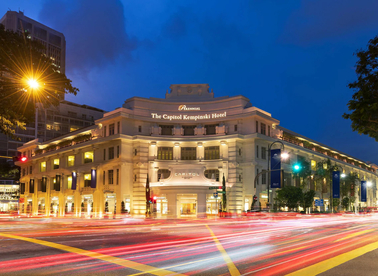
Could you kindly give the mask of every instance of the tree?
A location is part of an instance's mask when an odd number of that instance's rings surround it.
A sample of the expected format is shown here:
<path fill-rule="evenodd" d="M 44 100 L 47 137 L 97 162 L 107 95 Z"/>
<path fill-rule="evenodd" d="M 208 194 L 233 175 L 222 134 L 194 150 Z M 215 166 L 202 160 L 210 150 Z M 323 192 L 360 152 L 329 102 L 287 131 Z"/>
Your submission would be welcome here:
<path fill-rule="evenodd" d="M 301 188 L 293 186 L 286 186 L 277 191 L 277 195 L 275 199 L 279 202 L 280 206 L 286 206 L 291 210 L 298 207 L 298 206 L 303 199 L 303 193 Z"/>
<path fill-rule="evenodd" d="M 307 192 L 303 193 L 303 195 L 302 204 L 305 209 L 313 206 L 314 199 L 316 192 L 313 190 L 308 190 Z"/>
<path fill-rule="evenodd" d="M 29 39 L 27 31 L 21 35 L 11 31 L 5 30 L 4 26 L 0 24 L 0 132 L 15 138 L 14 133 L 16 127 L 24 128 L 24 124 L 34 121 L 35 104 L 39 103 L 46 107 L 53 105 L 58 105 L 64 94 L 71 93 L 76 95 L 79 90 L 71 85 L 71 81 L 63 74 L 59 72 L 59 68 L 54 65 L 52 60 L 44 54 L 45 48 L 39 41 Z"/>
<path fill-rule="evenodd" d="M 349 206 L 349 201 L 350 201 L 349 197 L 344 197 L 341 202 L 341 204 L 344 210 L 347 210 Z"/>
<path fill-rule="evenodd" d="M 339 169 L 336 163 L 332 164 L 330 159 L 329 158 L 327 159 L 317 163 L 317 168 L 316 172 L 315 177 L 319 182 L 319 180 L 324 183 L 323 184 L 321 190 L 321 195 L 323 199 L 323 193 L 327 193 L 327 189 L 328 190 L 332 180 L 332 175 L 331 175 L 333 171 L 337 171 Z M 332 202 L 332 198 L 331 200 L 332 195 L 330 190 L 329 189 L 330 198 L 330 202 Z"/>
<path fill-rule="evenodd" d="M 344 113 L 343 118 L 352 120 L 352 129 L 360 134 L 368 135 L 378 141 L 378 36 L 368 41 L 368 46 L 366 50 L 361 50 L 355 53 L 358 59 L 356 66 L 357 81 L 353 82 L 347 86 L 355 91 L 351 99 L 348 103 L 348 108 L 351 113 Z"/>
<path fill-rule="evenodd" d="M 225 212 L 227 207 L 226 189 L 226 183 L 224 174 L 223 173 L 222 184 L 222 192 L 223 190 L 222 197 L 222 208 L 223 210 L 221 211 Z"/>

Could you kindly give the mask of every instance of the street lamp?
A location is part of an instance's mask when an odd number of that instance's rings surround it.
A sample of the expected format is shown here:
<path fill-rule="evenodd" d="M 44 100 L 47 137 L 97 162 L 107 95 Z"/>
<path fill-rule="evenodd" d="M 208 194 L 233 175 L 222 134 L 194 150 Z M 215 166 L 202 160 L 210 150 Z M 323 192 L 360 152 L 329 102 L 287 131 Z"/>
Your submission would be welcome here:
<path fill-rule="evenodd" d="M 37 80 L 32 78 L 31 78 L 26 81 L 29 86 L 31 89 L 35 89 L 39 88 L 39 84 Z"/>

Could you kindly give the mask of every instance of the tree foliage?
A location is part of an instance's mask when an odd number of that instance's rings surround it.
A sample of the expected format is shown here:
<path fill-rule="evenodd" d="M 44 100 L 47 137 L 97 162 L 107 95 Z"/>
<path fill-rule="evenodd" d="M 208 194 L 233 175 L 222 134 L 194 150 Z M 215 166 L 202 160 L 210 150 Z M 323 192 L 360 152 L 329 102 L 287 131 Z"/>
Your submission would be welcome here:
<path fill-rule="evenodd" d="M 297 163 L 299 164 L 301 168 L 298 172 L 294 171 L 292 173 L 294 179 L 298 182 L 300 187 L 303 188 L 305 183 L 309 178 L 311 175 L 311 167 L 310 162 L 309 162 L 305 160 L 299 160 Z M 303 182 L 299 183 L 301 179 L 303 180 L 301 181 Z"/>
<path fill-rule="evenodd" d="M 303 195 L 302 190 L 300 187 L 290 186 L 286 186 L 277 191 L 277 193 L 276 200 L 279 202 L 280 206 L 286 206 L 291 210 L 298 207 L 298 206 L 303 199 Z"/>
<path fill-rule="evenodd" d="M 351 113 L 344 113 L 343 118 L 352 120 L 352 129 L 360 134 L 368 135 L 378 141 L 378 36 L 369 41 L 367 49 L 358 51 L 355 55 L 357 56 L 358 60 L 356 64 L 356 68 L 357 80 L 347 86 L 355 91 L 351 99 L 348 103 L 348 108 Z"/>
<path fill-rule="evenodd" d="M 303 193 L 303 195 L 302 204 L 304 208 L 308 208 L 313 206 L 314 199 L 316 192 L 313 190 L 309 190 Z"/>
<path fill-rule="evenodd" d="M 11 31 L 5 30 L 4 26 L 0 24 L 0 132 L 15 138 L 14 133 L 16 127 L 23 128 L 24 124 L 34 121 L 35 104 L 39 103 L 46 107 L 53 105 L 58 105 L 64 94 L 71 93 L 77 95 L 78 89 L 72 86 L 71 81 L 63 74 L 59 72 L 59 68 L 53 64 L 53 60 L 45 55 L 45 48 L 39 41 L 29 39 L 27 31 L 21 35 Z M 34 80 L 38 83 L 38 87 L 34 87 L 30 85 L 30 80 Z"/>

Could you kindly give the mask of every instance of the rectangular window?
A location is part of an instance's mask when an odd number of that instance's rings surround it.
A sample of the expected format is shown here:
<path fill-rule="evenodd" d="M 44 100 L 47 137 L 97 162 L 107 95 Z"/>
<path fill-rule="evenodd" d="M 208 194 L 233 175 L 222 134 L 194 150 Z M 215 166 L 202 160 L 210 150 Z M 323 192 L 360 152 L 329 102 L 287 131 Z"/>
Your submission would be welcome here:
<path fill-rule="evenodd" d="M 256 145 L 256 158 L 259 158 L 259 147 L 260 146 Z"/>
<path fill-rule="evenodd" d="M 30 166 L 29 171 L 31 175 L 32 173 L 32 166 Z"/>
<path fill-rule="evenodd" d="M 119 158 L 120 151 L 120 147 L 118 145 L 117 147 L 117 158 Z"/>
<path fill-rule="evenodd" d="M 265 160 L 266 160 L 266 154 L 267 152 L 266 147 L 261 147 L 261 158 Z"/>
<path fill-rule="evenodd" d="M 162 160 L 173 160 L 173 147 L 158 147 L 158 154 L 157 159 Z"/>
<path fill-rule="evenodd" d="M 46 170 L 46 162 L 44 161 L 45 162 L 41 162 L 40 165 L 40 172 L 45 172 Z"/>
<path fill-rule="evenodd" d="M 89 152 L 85 152 L 84 155 L 84 163 L 89 163 L 93 162 L 93 156 L 94 158 L 93 151 L 87 151 Z"/>
<path fill-rule="evenodd" d="M 184 134 L 184 136 L 192 136 L 196 133 L 194 133 L 195 131 L 193 130 L 197 127 L 194 125 L 192 126 L 183 126 Z"/>
<path fill-rule="evenodd" d="M 268 124 L 268 135 L 270 138 L 271 134 L 271 128 Z"/>
<path fill-rule="evenodd" d="M 87 119 L 86 114 L 82 114 L 82 119 L 85 120 Z"/>
<path fill-rule="evenodd" d="M 159 126 L 161 129 L 161 135 L 173 135 L 173 126 L 171 125 L 159 125 Z"/>
<path fill-rule="evenodd" d="M 266 125 L 263 123 L 259 124 L 261 125 L 261 134 L 266 135 Z"/>
<path fill-rule="evenodd" d="M 258 129 L 259 124 L 258 120 L 257 122 L 256 120 L 256 133 L 258 133 L 259 127 Z"/>
<path fill-rule="evenodd" d="M 113 170 L 108 170 L 108 183 L 109 185 L 114 183 L 113 180 Z"/>
<path fill-rule="evenodd" d="M 54 159 L 53 162 L 53 168 L 55 169 L 59 169 L 60 160 L 58 159 Z"/>
<path fill-rule="evenodd" d="M 120 122 L 117 122 L 117 134 L 120 134 Z"/>
<path fill-rule="evenodd" d="M 205 160 L 220 159 L 220 153 L 219 146 L 214 146 L 210 147 L 205 147 L 204 152 L 204 158 Z"/>
<path fill-rule="evenodd" d="M 91 174 L 84 174 L 84 187 L 90 187 L 91 181 Z"/>
<path fill-rule="evenodd" d="M 267 184 L 267 173 L 263 173 L 262 176 L 262 184 Z M 265 172 L 265 170 L 262 171 Z"/>
<path fill-rule="evenodd" d="M 25 176 L 26 172 L 24 167 L 22 170 L 22 176 Z"/>
<path fill-rule="evenodd" d="M 104 170 L 103 172 L 103 185 L 107 184 L 106 183 L 106 174 Z"/>
<path fill-rule="evenodd" d="M 218 124 L 213 124 L 211 125 L 205 125 L 206 133 L 206 135 L 215 135 L 216 133 L 216 126 L 217 128 Z"/>
<path fill-rule="evenodd" d="M 115 129 L 115 124 L 113 123 L 114 124 L 110 124 L 109 127 L 109 136 L 112 135 L 114 135 Z"/>
<path fill-rule="evenodd" d="M 110 147 L 108 150 L 108 156 L 109 160 L 114 159 L 114 147 Z"/>
<path fill-rule="evenodd" d="M 70 177 L 67 177 L 67 189 L 72 189 L 72 176 L 68 176 Z"/>
<path fill-rule="evenodd" d="M 311 170 L 316 171 L 317 169 L 317 162 L 315 160 L 311 160 Z"/>
<path fill-rule="evenodd" d="M 196 160 L 196 147 L 182 147 L 181 150 L 181 160 Z"/>
<path fill-rule="evenodd" d="M 234 125 L 234 132 L 237 132 L 238 130 L 238 125 Z"/>
<path fill-rule="evenodd" d="M 67 158 L 67 166 L 70 167 L 74 166 L 75 158 L 75 156 L 73 155 L 69 156 Z"/>
<path fill-rule="evenodd" d="M 103 160 L 106 160 L 106 149 L 104 149 L 103 154 Z"/>
<path fill-rule="evenodd" d="M 142 131 L 142 126 L 139 125 L 138 128 L 138 132 L 141 133 Z"/>
<path fill-rule="evenodd" d="M 116 185 L 120 184 L 119 183 L 119 169 L 117 169 L 116 180 Z"/>
<path fill-rule="evenodd" d="M 107 131 L 105 130 L 107 130 L 105 125 L 104 128 L 104 137 L 108 136 L 107 135 Z"/>

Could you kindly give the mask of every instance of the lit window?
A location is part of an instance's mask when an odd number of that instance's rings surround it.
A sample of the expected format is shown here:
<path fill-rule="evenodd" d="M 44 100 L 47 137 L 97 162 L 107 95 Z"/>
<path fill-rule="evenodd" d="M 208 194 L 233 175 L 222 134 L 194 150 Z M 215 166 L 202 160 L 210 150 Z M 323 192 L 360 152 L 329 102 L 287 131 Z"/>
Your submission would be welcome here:
<path fill-rule="evenodd" d="M 54 169 L 59 169 L 59 163 L 60 163 L 59 159 L 54 159 L 53 161 L 53 165 Z"/>
<path fill-rule="evenodd" d="M 72 176 L 68 176 L 70 177 L 67 177 L 67 187 L 68 189 L 72 189 Z"/>
<path fill-rule="evenodd" d="M 75 156 L 68 156 L 67 162 L 68 160 L 67 164 L 69 168 L 70 167 L 74 166 L 75 158 Z"/>
<path fill-rule="evenodd" d="M 45 172 L 46 170 L 46 162 L 41 162 L 40 166 L 40 170 L 41 172 Z"/>
<path fill-rule="evenodd" d="M 47 124 L 46 125 L 46 129 L 48 130 L 52 130 L 53 129 L 53 125 Z"/>
<path fill-rule="evenodd" d="M 70 127 L 70 132 L 72 132 L 78 130 L 78 128 L 76 127 Z"/>
<path fill-rule="evenodd" d="M 91 181 L 91 174 L 84 174 L 84 187 L 90 187 Z"/>
<path fill-rule="evenodd" d="M 85 152 L 84 155 L 84 163 L 89 163 L 93 162 L 93 151 L 88 151 L 90 152 Z"/>
<path fill-rule="evenodd" d="M 315 160 L 311 160 L 311 170 L 316 171 L 317 163 Z"/>

